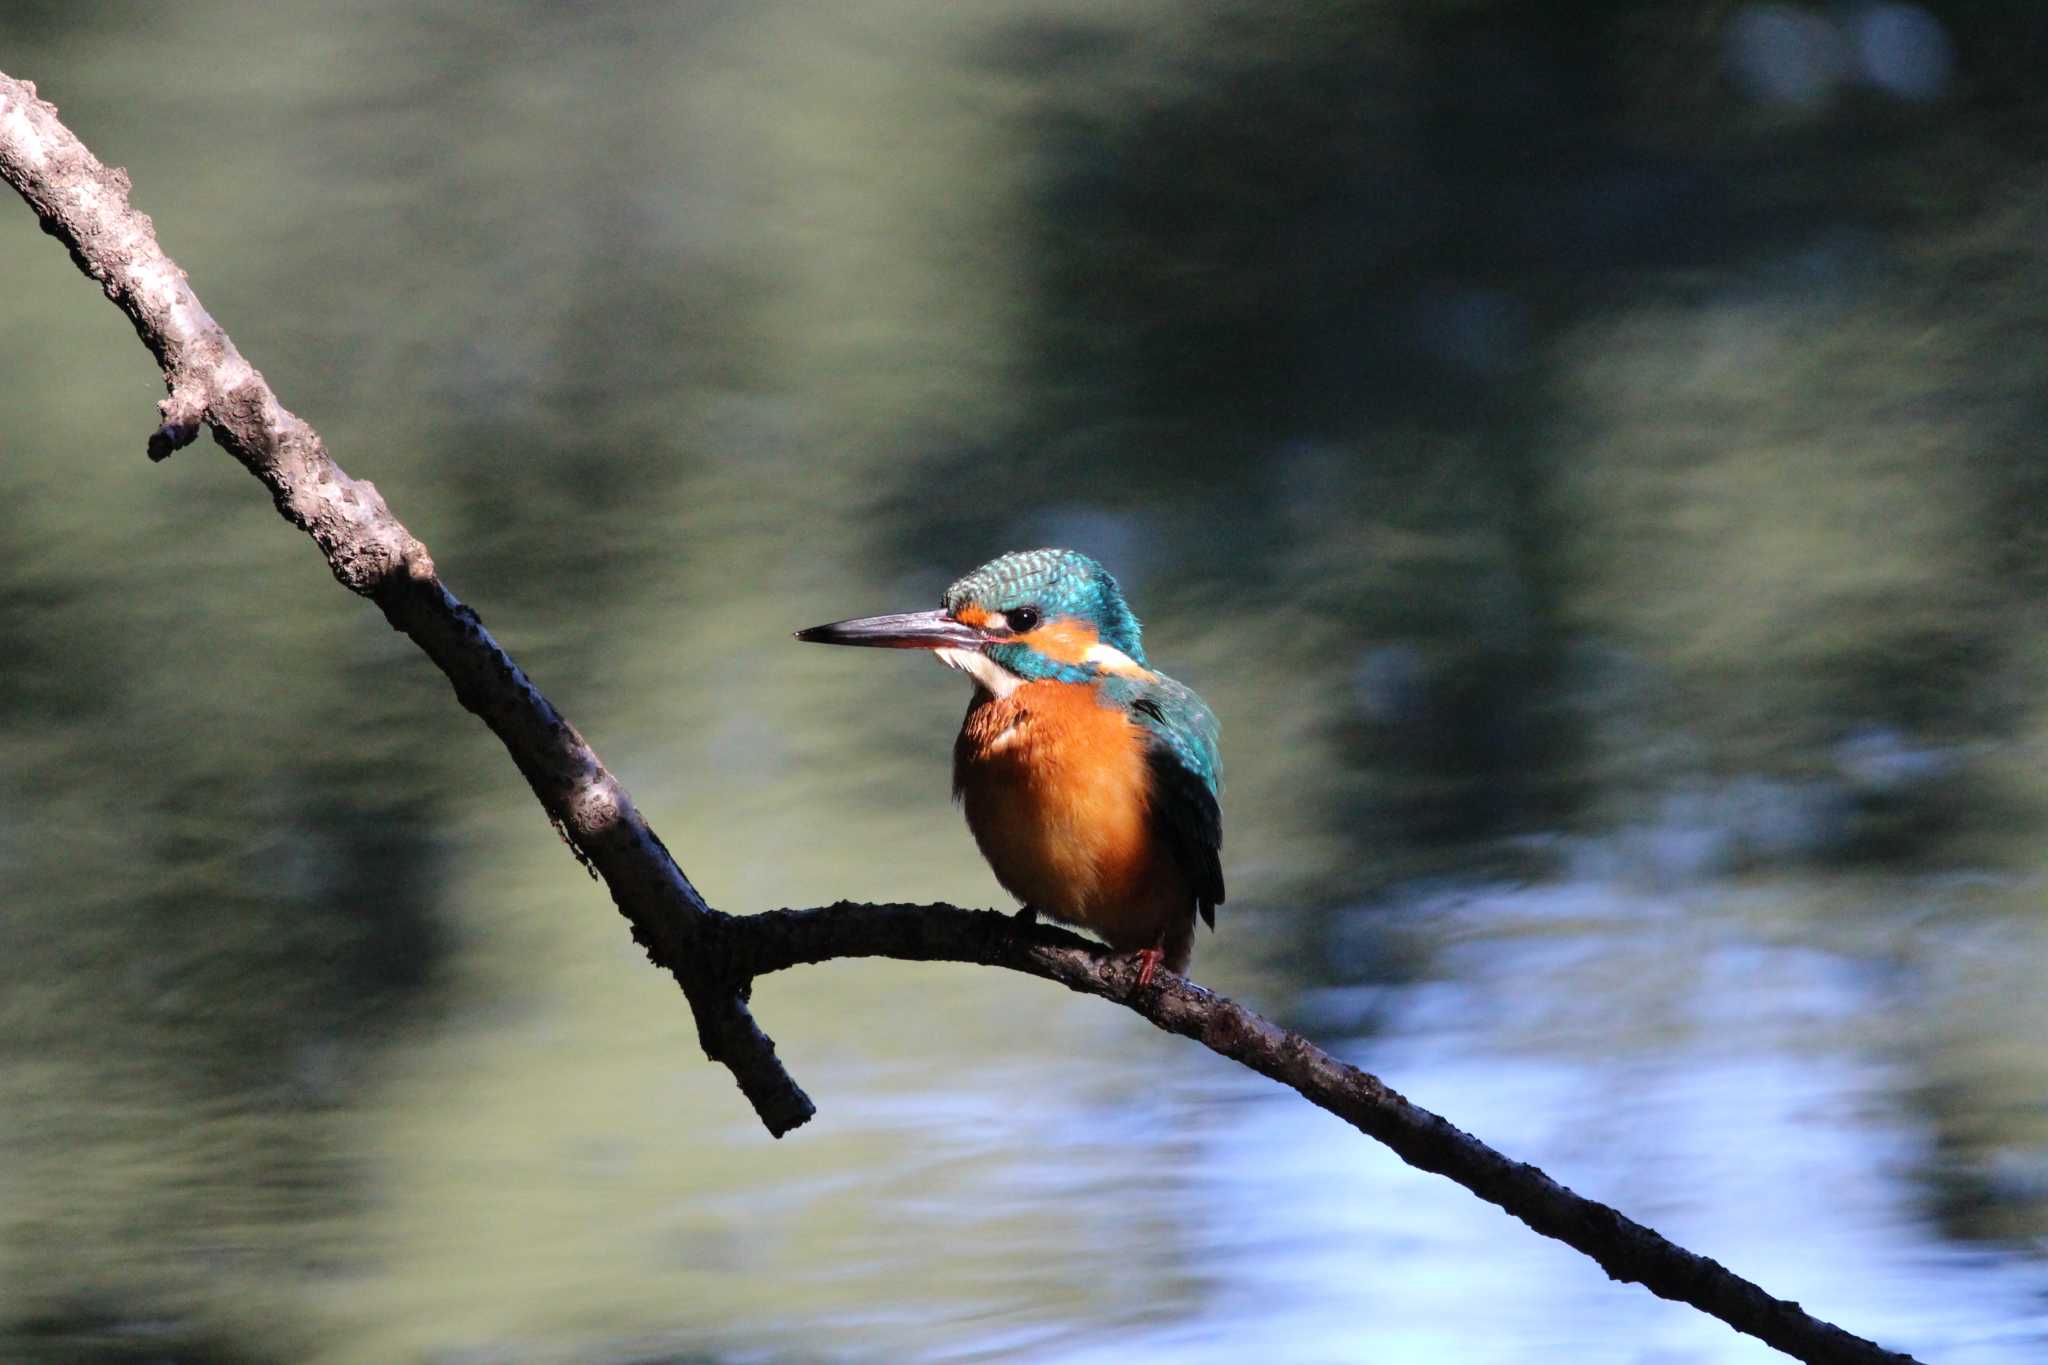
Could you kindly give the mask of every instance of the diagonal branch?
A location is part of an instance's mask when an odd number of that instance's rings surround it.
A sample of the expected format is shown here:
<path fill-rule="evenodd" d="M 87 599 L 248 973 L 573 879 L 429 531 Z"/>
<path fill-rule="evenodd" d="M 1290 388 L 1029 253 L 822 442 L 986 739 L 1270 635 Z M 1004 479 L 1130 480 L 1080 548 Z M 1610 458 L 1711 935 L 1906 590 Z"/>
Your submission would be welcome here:
<path fill-rule="evenodd" d="M 410 637 L 448 678 L 459 702 L 491 728 L 577 855 L 603 879 L 651 959 L 674 974 L 688 995 L 706 1055 L 727 1065 L 771 1132 L 779 1136 L 811 1118 L 815 1107 L 782 1066 L 736 990 L 706 977 L 696 945 L 722 918 L 707 906 L 599 757 L 487 631 L 476 613 L 445 588 L 425 547 L 398 521 L 372 483 L 351 478 L 329 457 L 316 431 L 286 408 L 207 311 L 156 239 L 151 219 L 129 206 L 127 174 L 99 163 L 28 84 L 0 75 L 0 174 L 30 203 L 45 230 L 64 242 L 75 261 L 127 316 L 162 367 L 169 394 L 148 454 L 161 460 L 203 427 L 268 489 L 282 517 L 312 537 L 339 582 L 376 603 L 392 626 Z"/>
<path fill-rule="evenodd" d="M 1661 1297 L 1689 1304 L 1801 1361 L 1907 1365 L 1911 1359 L 1830 1324 L 1603 1204 L 1581 1197 L 1529 1164 L 1514 1161 L 1430 1111 L 1417 1106 L 1376 1078 L 1228 999 L 1170 973 L 1161 973 L 1152 988 L 1138 990 L 1133 959 L 1111 954 L 1065 930 L 1022 923 L 1015 917 L 945 905 L 841 904 L 818 909 L 784 910 L 728 919 L 723 957 L 736 972 L 760 974 L 845 957 L 883 956 L 897 959 L 975 963 L 1009 968 L 1124 1005 L 1165 1031 L 1192 1039 L 1297 1092 L 1388 1147 L 1409 1164 L 1447 1177 L 1546 1235 L 1591 1256 L 1613 1280 L 1639 1282 Z"/>
<path fill-rule="evenodd" d="M 580 860 L 604 881 L 650 958 L 673 974 L 688 997 L 706 1055 L 727 1066 L 770 1132 L 779 1137 L 815 1113 L 745 1004 L 755 976 L 845 956 L 964 962 L 1009 968 L 1113 1001 L 1297 1091 L 1423 1169 L 1442 1174 L 1597 1261 L 1609 1275 L 1693 1306 L 1804 1361 L 1900 1364 L 1911 1360 L 1843 1331 L 1491 1148 L 1297 1035 L 1170 973 L 1139 991 L 1134 966 L 1072 934 L 993 913 L 938 905 L 852 905 L 734 917 L 709 908 L 598 756 L 441 580 L 425 547 L 398 521 L 372 484 L 351 478 L 328 456 L 316 431 L 286 409 L 208 313 L 156 240 L 151 219 L 130 207 L 126 174 L 100 164 L 27 84 L 0 73 L 0 173 L 130 320 L 162 368 L 169 395 L 147 453 L 160 461 L 205 429 L 267 488 L 284 518 L 313 538 L 339 582 L 375 603 L 447 676 L 459 702 L 491 728 Z"/>

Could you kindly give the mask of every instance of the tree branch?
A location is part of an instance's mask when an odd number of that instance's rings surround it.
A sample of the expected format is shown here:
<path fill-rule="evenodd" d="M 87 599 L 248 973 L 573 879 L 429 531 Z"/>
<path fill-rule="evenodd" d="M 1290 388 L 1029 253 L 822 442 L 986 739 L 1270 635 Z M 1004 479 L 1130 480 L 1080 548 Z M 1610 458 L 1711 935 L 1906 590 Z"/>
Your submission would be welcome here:
<path fill-rule="evenodd" d="M 1686 1303 L 1803 1361 L 1901 1365 L 1912 1360 L 1819 1319 L 1608 1207 L 1578 1195 L 1532 1165 L 1514 1161 L 1434 1113 L 1413 1104 L 1373 1075 L 1340 1061 L 1302 1036 L 1174 974 L 1161 972 L 1150 989 L 1138 990 L 1136 962 L 1055 927 L 1026 924 L 1011 916 L 944 905 L 841 903 L 817 909 L 776 911 L 726 920 L 723 954 L 734 972 L 761 974 L 844 957 L 880 956 L 905 960 L 965 962 L 1008 968 L 1124 1005 L 1165 1031 L 1187 1037 L 1291 1089 L 1388 1147 L 1409 1164 L 1447 1177 L 1547 1236 L 1564 1242 L 1594 1259 L 1615 1280 L 1641 1283 L 1659 1296 Z"/>
<path fill-rule="evenodd" d="M 727 1066 L 771 1133 L 780 1137 L 816 1112 L 749 1013 L 746 999 L 755 976 L 847 956 L 966 962 L 1009 968 L 1122 1004 L 1166 1031 L 1187 1037 L 1293 1089 L 1423 1169 L 1439 1173 L 1596 1260 L 1609 1275 L 1695 1307 L 1806 1362 L 1910 1362 L 1824 1321 L 1489 1147 L 1298 1035 L 1169 972 L 1139 991 L 1134 964 L 1065 931 L 994 913 L 939 905 L 839 905 L 734 918 L 709 908 L 598 756 L 440 579 L 426 548 L 398 521 L 372 484 L 349 477 L 328 455 L 316 431 L 286 409 L 209 314 L 157 242 L 151 220 L 128 204 L 129 178 L 97 161 L 25 82 L 0 74 L 0 173 L 129 319 L 162 368 L 168 392 L 147 454 L 161 461 L 204 428 L 268 489 L 281 515 L 313 538 L 339 583 L 376 604 L 447 676 L 459 702 L 491 728 L 582 863 L 603 880 L 650 958 L 673 974 L 688 997 L 706 1055 Z"/>
<path fill-rule="evenodd" d="M 45 230 L 65 242 L 74 260 L 128 317 L 162 369 L 169 394 L 147 451 L 156 460 L 191 440 L 201 425 L 268 489 L 282 517 L 312 537 L 339 583 L 376 603 L 392 626 L 410 637 L 451 682 L 457 699 L 497 735 L 547 813 L 587 866 L 602 878 L 652 960 L 674 974 L 688 996 L 706 1055 L 726 1065 L 771 1132 L 779 1136 L 809 1120 L 816 1109 L 778 1060 L 733 985 L 706 977 L 695 944 L 723 918 L 708 907 L 598 756 L 486 630 L 477 614 L 446 589 L 425 546 L 398 521 L 372 483 L 351 478 L 329 456 L 316 432 L 285 407 L 204 307 L 157 241 L 151 220 L 129 206 L 127 174 L 100 164 L 28 85 L 0 74 L 0 174 L 29 202 Z"/>

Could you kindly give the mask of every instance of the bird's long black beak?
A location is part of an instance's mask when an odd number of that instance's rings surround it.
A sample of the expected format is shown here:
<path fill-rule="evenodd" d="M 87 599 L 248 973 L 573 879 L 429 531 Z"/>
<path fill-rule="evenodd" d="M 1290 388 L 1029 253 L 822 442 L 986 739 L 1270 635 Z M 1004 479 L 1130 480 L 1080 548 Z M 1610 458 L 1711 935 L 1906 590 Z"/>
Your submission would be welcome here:
<path fill-rule="evenodd" d="M 845 620 L 812 627 L 795 633 L 795 638 L 805 642 L 902 649 L 981 649 L 991 637 L 978 628 L 956 620 L 942 610 L 886 615 Z"/>

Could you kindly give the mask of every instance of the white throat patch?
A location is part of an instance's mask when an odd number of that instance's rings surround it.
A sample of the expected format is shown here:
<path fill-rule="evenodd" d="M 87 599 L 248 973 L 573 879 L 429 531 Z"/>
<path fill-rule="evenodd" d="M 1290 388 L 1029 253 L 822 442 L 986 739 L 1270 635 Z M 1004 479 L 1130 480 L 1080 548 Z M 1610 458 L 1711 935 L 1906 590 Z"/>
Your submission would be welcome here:
<path fill-rule="evenodd" d="M 1023 680 L 1002 667 L 979 650 L 956 648 L 945 648 L 934 651 L 935 657 L 945 666 L 969 674 L 980 688 L 998 699 L 1007 697 L 1019 687 Z"/>

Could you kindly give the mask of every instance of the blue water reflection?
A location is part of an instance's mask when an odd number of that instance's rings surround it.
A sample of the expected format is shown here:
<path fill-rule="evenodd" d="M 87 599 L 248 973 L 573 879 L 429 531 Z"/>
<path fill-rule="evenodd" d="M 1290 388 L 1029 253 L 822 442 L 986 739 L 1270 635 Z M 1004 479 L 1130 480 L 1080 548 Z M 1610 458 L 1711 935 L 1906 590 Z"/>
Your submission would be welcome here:
<path fill-rule="evenodd" d="M 1758 915 L 1794 885 L 1695 886 L 1677 897 L 1585 882 L 1445 887 L 1401 901 L 1380 929 L 1430 938 L 1437 975 L 1415 984 L 1327 989 L 1303 999 L 1302 1023 L 1340 1041 L 1347 1021 L 1370 1017 L 1376 1028 L 1337 1050 L 1503 1149 L 1824 1315 L 1927 1359 L 2017 1363 L 2048 1348 L 2048 1269 L 2030 1253 L 1957 1249 L 1929 1214 L 1922 1182 L 1935 1145 L 1925 1121 L 1898 1102 L 1910 1084 L 1884 1031 L 1891 1011 L 1940 1003 L 1893 962 L 1809 947 L 1760 930 Z M 1146 1103 L 1052 1145 L 1044 1166 L 1005 1183 L 1015 1197 L 1096 1203 L 1104 1219 L 1167 1220 L 1182 1290 L 1164 1295 L 1128 1264 L 1096 1262 L 1103 1284 L 1129 1283 L 1128 1321 L 974 1333 L 927 1359 L 1189 1360 L 1744 1361 L 1782 1358 L 1700 1315 L 1608 1281 L 1590 1264 L 1256 1080 L 1188 1064 L 1140 1085 Z M 1078 1176 L 1111 1153 L 1165 1141 L 1179 1180 L 1171 1190 Z"/>

